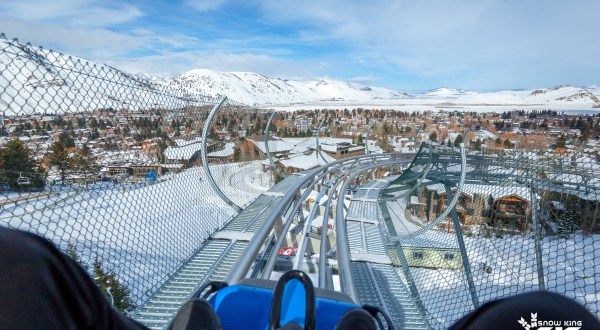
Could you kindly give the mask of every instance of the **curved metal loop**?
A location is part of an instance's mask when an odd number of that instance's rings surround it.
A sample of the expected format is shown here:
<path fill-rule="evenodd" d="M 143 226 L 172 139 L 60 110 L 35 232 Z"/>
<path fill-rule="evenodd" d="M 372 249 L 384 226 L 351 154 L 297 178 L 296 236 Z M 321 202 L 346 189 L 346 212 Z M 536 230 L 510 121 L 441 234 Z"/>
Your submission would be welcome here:
<path fill-rule="evenodd" d="M 220 102 L 213 107 L 208 116 L 206 120 L 203 128 L 202 137 L 201 153 L 202 165 L 203 169 L 207 176 L 211 187 L 224 202 L 229 205 L 237 211 L 235 212 L 241 212 L 241 207 L 236 204 L 227 197 L 216 183 L 209 167 L 206 153 L 207 147 L 208 133 L 212 123 L 212 121 L 220 109 L 227 99 L 227 97 L 223 97 Z"/>
<path fill-rule="evenodd" d="M 419 126 L 419 129 L 418 127 L 415 133 L 414 144 L 414 148 L 416 151 L 417 146 L 417 142 L 419 133 L 422 129 L 423 125 Z"/>
<path fill-rule="evenodd" d="M 323 155 L 321 146 L 319 140 L 321 130 L 322 126 L 325 121 L 325 117 L 324 119 L 322 119 L 318 127 L 316 138 L 316 147 L 318 155 L 319 156 L 321 157 L 323 161 L 327 164 L 329 163 Z"/>
<path fill-rule="evenodd" d="M 368 148 L 369 142 L 368 144 L 369 138 L 369 134 L 372 129 L 374 125 L 374 123 L 372 123 L 369 127 L 366 133 L 365 144 L 365 153 L 366 155 L 370 154 L 369 147 Z"/>
<path fill-rule="evenodd" d="M 433 221 L 429 223 L 425 226 L 411 233 L 399 236 L 395 238 L 401 240 L 410 239 L 419 236 L 433 228 L 437 226 L 440 222 L 444 220 L 448 214 L 449 214 L 456 204 L 462 192 L 463 186 L 466 179 L 467 166 L 466 165 L 466 157 L 463 143 L 460 143 L 459 146 L 461 161 L 461 165 L 460 178 L 458 183 L 453 197 L 447 206 L 441 214 Z"/>
<path fill-rule="evenodd" d="M 421 186 L 423 182 L 426 178 L 429 172 L 433 166 L 433 152 L 431 146 L 429 146 L 429 160 L 424 171 L 422 175 L 417 181 L 408 191 L 397 198 L 397 199 L 404 198 L 409 196 L 417 189 Z"/>
<path fill-rule="evenodd" d="M 269 319 L 269 329 L 273 330 L 281 328 L 280 320 L 284 291 L 287 283 L 292 280 L 298 280 L 303 285 L 305 293 L 305 310 L 304 329 L 311 330 L 315 328 L 316 312 L 316 296 L 314 287 L 312 282 L 307 274 L 301 271 L 295 270 L 291 270 L 282 275 L 277 284 L 274 290 Z"/>
<path fill-rule="evenodd" d="M 265 148 L 270 165 L 272 169 L 275 168 L 279 175 L 283 176 L 281 177 L 286 177 L 286 174 L 278 167 L 276 167 L 272 159 L 269 148 L 268 144 L 269 138 L 270 133 L 269 132 L 271 123 L 274 117 L 277 113 L 276 111 L 273 111 L 271 115 L 268 120 L 264 133 L 265 139 L 264 137 Z"/>

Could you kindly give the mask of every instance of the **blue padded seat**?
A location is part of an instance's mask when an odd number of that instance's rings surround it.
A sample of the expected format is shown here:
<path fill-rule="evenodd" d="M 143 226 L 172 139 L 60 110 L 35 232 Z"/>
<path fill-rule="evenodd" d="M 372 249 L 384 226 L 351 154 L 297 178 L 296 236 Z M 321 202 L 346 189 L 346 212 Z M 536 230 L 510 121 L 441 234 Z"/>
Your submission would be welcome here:
<path fill-rule="evenodd" d="M 223 288 L 210 298 L 209 301 L 219 316 L 224 329 L 267 329 L 269 320 L 273 292 L 277 282 L 268 280 L 252 279 L 246 279 L 235 285 Z M 343 314 L 350 309 L 360 307 L 352 302 L 347 295 L 337 292 L 315 288 L 317 316 L 315 324 L 317 329 L 333 329 Z M 305 300 L 304 288 L 298 280 L 294 279 L 287 283 L 283 299 L 281 317 L 281 325 L 293 321 L 304 326 Z"/>

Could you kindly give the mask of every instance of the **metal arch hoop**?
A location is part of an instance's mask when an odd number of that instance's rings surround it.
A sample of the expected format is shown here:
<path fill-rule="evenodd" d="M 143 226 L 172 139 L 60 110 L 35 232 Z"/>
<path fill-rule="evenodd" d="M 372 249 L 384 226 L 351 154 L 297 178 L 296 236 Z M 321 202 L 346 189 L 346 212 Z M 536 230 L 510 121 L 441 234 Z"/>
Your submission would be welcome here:
<path fill-rule="evenodd" d="M 425 226 L 411 233 L 395 237 L 394 240 L 401 240 L 410 239 L 418 236 L 437 226 L 440 222 L 444 220 L 449 213 L 453 210 L 462 192 L 463 186 L 466 179 L 466 173 L 467 169 L 466 162 L 466 157 L 463 143 L 460 143 L 459 145 L 461 160 L 461 165 L 460 178 L 458 183 L 456 189 L 455 193 L 452 199 L 442 213 L 433 221 L 429 223 Z"/>
<path fill-rule="evenodd" d="M 424 171 L 422 175 L 413 186 L 409 189 L 407 193 L 404 194 L 398 198 L 396 199 L 403 198 L 410 196 L 416 189 L 420 187 L 426 178 L 429 172 L 433 166 L 433 153 L 432 148 L 429 144 L 429 160 Z"/>
<path fill-rule="evenodd" d="M 414 145 L 414 149 L 417 150 L 417 142 L 419 133 L 422 129 L 423 126 L 419 126 L 419 129 L 418 127 L 415 133 L 414 142 L 413 141 Z"/>
<path fill-rule="evenodd" d="M 317 153 L 326 164 L 329 163 L 323 155 L 322 150 L 319 139 L 322 126 L 325 121 L 325 117 L 324 119 L 322 119 L 318 127 L 317 132 L 316 141 L 316 145 Z"/>
<path fill-rule="evenodd" d="M 202 166 L 204 171 L 207 175 L 210 184 L 212 188 L 222 200 L 233 208 L 239 213 L 241 211 L 241 207 L 236 204 L 227 197 L 216 183 L 213 177 L 208 164 L 206 152 L 207 145 L 206 145 L 208 137 L 208 132 L 211 125 L 212 121 L 220 109 L 227 99 L 227 97 L 223 97 L 212 109 L 209 114 L 204 125 L 202 135 L 202 143 L 201 150 Z"/>
<path fill-rule="evenodd" d="M 369 147 L 369 142 L 368 144 L 369 138 L 369 134 L 372 129 L 374 125 L 375 124 L 371 124 L 368 129 L 366 133 L 365 144 L 365 153 L 366 155 L 370 154 Z"/>
<path fill-rule="evenodd" d="M 281 177 L 286 177 L 286 174 L 278 167 L 276 167 L 272 159 L 269 148 L 268 144 L 269 138 L 269 131 L 271 123 L 274 117 L 277 113 L 276 111 L 273 111 L 271 115 L 268 120 L 264 133 L 265 138 L 264 139 L 265 148 L 270 165 L 272 169 L 275 168 L 279 175 L 283 176 Z"/>

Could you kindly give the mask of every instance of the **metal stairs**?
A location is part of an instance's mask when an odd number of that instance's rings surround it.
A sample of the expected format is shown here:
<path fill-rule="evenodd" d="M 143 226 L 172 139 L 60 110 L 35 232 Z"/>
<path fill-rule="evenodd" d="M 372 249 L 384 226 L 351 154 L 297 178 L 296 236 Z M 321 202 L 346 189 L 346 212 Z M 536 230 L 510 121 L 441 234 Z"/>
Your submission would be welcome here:
<path fill-rule="evenodd" d="M 396 327 L 402 329 L 426 329 L 430 328 L 419 306 L 411 294 L 402 278 L 397 273 L 388 256 L 381 230 L 386 230 L 383 221 L 383 214 L 377 202 L 379 192 L 385 185 L 384 181 L 377 180 L 363 187 L 357 191 L 350 203 L 346 217 L 346 229 L 352 262 L 352 271 L 357 292 L 361 304 L 367 304 L 378 306 L 389 313 Z"/>
<path fill-rule="evenodd" d="M 365 262 L 352 262 L 352 268 L 355 284 L 361 304 L 368 304 L 380 307 L 388 312 L 396 327 L 400 329 L 430 329 L 423 317 L 405 284 L 396 272 L 395 266 Z"/>
<path fill-rule="evenodd" d="M 163 328 L 167 326 L 174 315 L 184 302 L 188 300 L 195 290 L 208 281 L 221 281 L 225 279 L 233 264 L 239 257 L 247 245 L 248 242 L 211 239 L 206 241 L 203 245 L 169 280 L 140 308 L 134 313 L 133 318 L 151 328 Z"/>

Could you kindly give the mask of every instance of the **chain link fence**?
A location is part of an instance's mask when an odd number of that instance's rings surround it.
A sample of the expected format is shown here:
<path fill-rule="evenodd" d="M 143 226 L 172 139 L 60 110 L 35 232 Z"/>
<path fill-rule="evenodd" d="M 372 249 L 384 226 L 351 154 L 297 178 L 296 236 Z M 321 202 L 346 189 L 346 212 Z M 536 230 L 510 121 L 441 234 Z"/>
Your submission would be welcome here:
<path fill-rule="evenodd" d="M 128 312 L 145 301 L 213 232 L 225 225 L 236 212 L 215 194 L 200 163 L 201 133 L 208 112 L 219 100 L 183 92 L 167 84 L 125 73 L 114 68 L 11 40 L 0 34 L 0 112 L 3 116 L 0 137 L 0 225 L 40 234 L 79 260 L 109 296 L 122 297 L 116 306 Z M 272 180 L 260 171 L 261 162 L 227 163 L 233 156 L 235 140 L 217 136 L 213 133 L 207 143 L 207 153 L 213 178 L 233 202 L 240 206 L 246 205 L 272 184 Z M 237 104 L 225 103 L 221 112 L 234 112 L 242 110 Z"/>
<path fill-rule="evenodd" d="M 577 154 L 560 156 L 542 151 L 472 149 L 466 152 L 466 181 L 459 181 L 461 169 L 459 149 L 435 145 L 424 145 L 410 168 L 383 191 L 386 206 L 389 212 L 388 227 L 392 227 L 396 235 L 389 247 L 401 276 L 411 287 L 411 293 L 421 307 L 430 325 L 435 328 L 446 328 L 466 313 L 491 300 L 537 290 L 549 290 L 575 299 L 596 315 L 600 315 L 600 237 L 600 165 L 597 160 Z M 457 193 L 459 196 L 452 212 L 447 217 L 440 217 Z M 432 230 L 422 231 L 425 226 L 432 226 Z"/>

